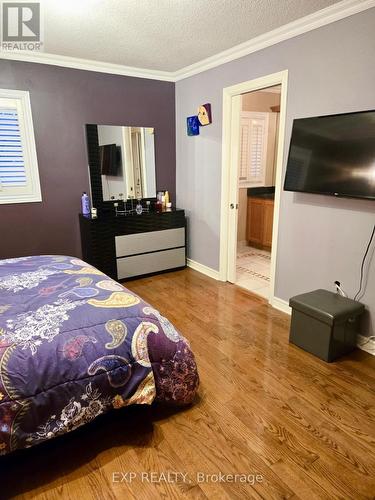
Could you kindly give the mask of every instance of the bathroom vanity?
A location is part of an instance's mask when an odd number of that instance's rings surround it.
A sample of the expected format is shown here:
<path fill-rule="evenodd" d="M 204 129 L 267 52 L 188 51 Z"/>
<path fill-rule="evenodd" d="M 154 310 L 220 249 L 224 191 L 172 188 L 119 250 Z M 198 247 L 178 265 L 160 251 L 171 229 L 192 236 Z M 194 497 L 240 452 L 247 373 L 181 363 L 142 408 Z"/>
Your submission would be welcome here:
<path fill-rule="evenodd" d="M 269 187 L 249 188 L 247 191 L 247 223 L 246 238 L 249 245 L 262 249 L 271 250 L 272 242 L 273 221 L 274 207 L 274 187 Z"/>

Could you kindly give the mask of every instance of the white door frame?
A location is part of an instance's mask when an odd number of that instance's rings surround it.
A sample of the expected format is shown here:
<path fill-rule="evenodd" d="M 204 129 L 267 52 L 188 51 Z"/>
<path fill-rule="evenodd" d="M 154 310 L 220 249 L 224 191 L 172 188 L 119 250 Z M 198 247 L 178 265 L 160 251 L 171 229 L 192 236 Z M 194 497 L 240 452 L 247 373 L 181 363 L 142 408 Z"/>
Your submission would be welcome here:
<path fill-rule="evenodd" d="M 287 95 L 288 71 L 283 71 L 248 81 L 223 89 L 223 131 L 222 156 L 221 220 L 220 233 L 220 260 L 219 279 L 223 281 L 234 280 L 236 254 L 237 250 L 237 232 L 238 210 L 229 207 L 238 205 L 238 175 L 240 128 L 240 112 L 241 94 L 266 88 L 272 86 L 281 84 L 281 95 L 278 146 L 276 169 L 274 213 L 271 258 L 271 275 L 269 303 L 274 303 L 276 261 L 278 242 L 278 234 L 280 203 L 282 184 L 282 170 L 283 164 Z"/>

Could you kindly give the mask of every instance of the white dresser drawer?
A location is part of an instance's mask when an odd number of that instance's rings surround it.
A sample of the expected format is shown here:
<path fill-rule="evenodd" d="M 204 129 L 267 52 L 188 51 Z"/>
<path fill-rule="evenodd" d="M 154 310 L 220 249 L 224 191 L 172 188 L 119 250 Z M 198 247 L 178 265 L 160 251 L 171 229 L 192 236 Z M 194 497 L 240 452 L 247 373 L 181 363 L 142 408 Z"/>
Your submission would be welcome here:
<path fill-rule="evenodd" d="M 185 266 L 186 262 L 185 255 L 185 248 L 176 248 L 173 249 L 127 257 L 119 258 L 117 260 L 117 272 L 119 280 L 132 277 Z"/>
<path fill-rule="evenodd" d="M 123 257 L 131 255 L 135 255 L 148 252 L 153 252 L 161 250 L 185 246 L 185 228 L 175 228 L 177 229 L 172 229 L 157 231 L 118 236 L 115 237 L 116 257 Z"/>

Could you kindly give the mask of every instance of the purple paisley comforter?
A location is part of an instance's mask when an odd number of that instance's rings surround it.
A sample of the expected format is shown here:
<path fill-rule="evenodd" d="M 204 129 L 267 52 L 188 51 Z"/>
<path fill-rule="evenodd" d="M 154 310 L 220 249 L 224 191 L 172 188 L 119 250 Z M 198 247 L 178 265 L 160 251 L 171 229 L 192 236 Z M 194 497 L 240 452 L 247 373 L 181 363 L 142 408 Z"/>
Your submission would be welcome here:
<path fill-rule="evenodd" d="M 160 313 L 131 292 L 86 263 L 76 258 L 64 256 L 35 256 L 0 261 L 0 455 L 21 448 L 29 447 L 48 439 L 71 431 L 113 408 L 119 408 L 134 404 L 151 404 L 154 400 L 178 405 L 192 402 L 199 382 L 195 360 L 188 343 Z"/>

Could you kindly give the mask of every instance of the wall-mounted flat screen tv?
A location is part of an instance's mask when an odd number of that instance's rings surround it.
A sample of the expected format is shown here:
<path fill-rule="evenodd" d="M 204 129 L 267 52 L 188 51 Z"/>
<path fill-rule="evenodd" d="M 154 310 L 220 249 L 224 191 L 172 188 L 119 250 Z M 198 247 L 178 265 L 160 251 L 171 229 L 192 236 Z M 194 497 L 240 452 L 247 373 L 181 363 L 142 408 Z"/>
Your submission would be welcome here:
<path fill-rule="evenodd" d="M 375 111 L 359 112 L 299 119 L 294 119 L 285 179 L 284 190 L 289 191 L 314 193 L 337 196 L 360 198 L 375 199 Z"/>
<path fill-rule="evenodd" d="M 101 174 L 103 175 L 118 176 L 121 168 L 121 146 L 117 146 L 116 144 L 108 144 L 106 145 L 99 146 L 100 157 L 101 169 Z"/>

